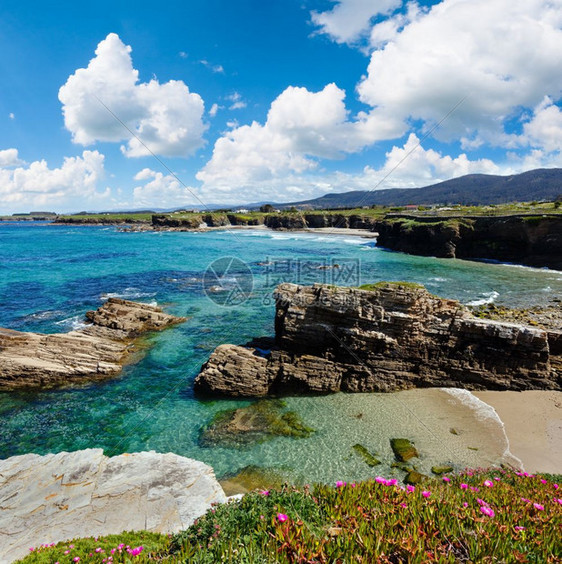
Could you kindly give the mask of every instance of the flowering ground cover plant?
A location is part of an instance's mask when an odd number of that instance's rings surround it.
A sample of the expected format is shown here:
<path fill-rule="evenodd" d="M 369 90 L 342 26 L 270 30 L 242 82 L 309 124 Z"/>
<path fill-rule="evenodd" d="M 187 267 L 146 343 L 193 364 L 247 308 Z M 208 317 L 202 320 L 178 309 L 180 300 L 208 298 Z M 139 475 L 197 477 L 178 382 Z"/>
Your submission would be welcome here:
<path fill-rule="evenodd" d="M 160 561 L 205 563 L 228 562 L 260 563 L 439 562 L 561 562 L 562 490 L 559 486 L 561 476 L 534 475 L 510 470 L 483 470 L 479 469 L 424 482 L 423 486 L 403 486 L 395 480 L 379 476 L 370 481 L 358 483 L 339 481 L 334 485 L 321 485 L 299 488 L 287 485 L 276 491 L 263 490 L 250 493 L 237 502 L 216 506 L 187 530 L 174 536 L 169 544 L 165 541 L 156 552 L 143 551 L 135 556 L 123 553 L 112 562 Z M 71 553 L 56 560 L 39 560 L 39 553 L 31 553 L 23 562 L 73 562 Z M 82 562 L 105 563 L 100 554 L 93 553 Z"/>

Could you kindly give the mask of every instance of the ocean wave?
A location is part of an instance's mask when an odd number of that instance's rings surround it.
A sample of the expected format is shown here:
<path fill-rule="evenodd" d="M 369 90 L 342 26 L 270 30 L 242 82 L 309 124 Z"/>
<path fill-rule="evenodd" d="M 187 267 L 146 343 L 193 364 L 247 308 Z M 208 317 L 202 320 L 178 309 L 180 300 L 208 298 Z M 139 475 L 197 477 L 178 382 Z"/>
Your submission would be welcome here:
<path fill-rule="evenodd" d="M 465 305 L 472 306 L 477 306 L 489 304 L 494 302 L 498 298 L 500 294 L 495 291 L 491 291 L 493 292 L 483 294 L 483 298 L 476 299 L 466 303 Z"/>
<path fill-rule="evenodd" d="M 153 297 L 157 294 L 154 292 L 148 293 L 142 292 L 139 288 L 130 287 L 125 289 L 121 292 L 110 292 L 104 293 L 99 297 L 103 300 L 106 300 L 110 298 L 117 298 L 131 300 L 147 297 Z"/>
<path fill-rule="evenodd" d="M 489 420 L 499 425 L 503 433 L 506 444 L 505 450 L 503 454 L 503 458 L 509 458 L 517 461 L 521 469 L 524 469 L 522 461 L 511 452 L 509 438 L 506 432 L 505 425 L 496 411 L 492 406 L 477 397 L 468 390 L 457 388 L 439 388 L 453 397 L 473 411 L 477 419 L 481 421 Z"/>
<path fill-rule="evenodd" d="M 84 315 L 77 315 L 72 317 L 68 318 L 55 322 L 55 324 L 64 328 L 68 330 L 77 330 L 85 328 L 87 324 L 84 320 Z"/>

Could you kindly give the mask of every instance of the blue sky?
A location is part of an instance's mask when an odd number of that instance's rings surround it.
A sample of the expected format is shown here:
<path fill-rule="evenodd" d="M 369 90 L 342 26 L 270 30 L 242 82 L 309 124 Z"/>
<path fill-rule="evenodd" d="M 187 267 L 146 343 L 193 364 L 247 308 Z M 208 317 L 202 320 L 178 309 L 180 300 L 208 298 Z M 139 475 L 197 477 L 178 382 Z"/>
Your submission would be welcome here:
<path fill-rule="evenodd" d="M 198 204 L 240 204 L 259 201 L 293 201 L 346 190 L 420 186 L 469 173 L 508 174 L 536 168 L 562 165 L 562 0 L 451 0 L 415 2 L 396 0 L 187 0 L 157 4 L 97 1 L 94 6 L 76 2 L 40 3 L 22 0 L 0 4 L 0 214 L 40 209 L 62 211 L 188 207 Z"/>

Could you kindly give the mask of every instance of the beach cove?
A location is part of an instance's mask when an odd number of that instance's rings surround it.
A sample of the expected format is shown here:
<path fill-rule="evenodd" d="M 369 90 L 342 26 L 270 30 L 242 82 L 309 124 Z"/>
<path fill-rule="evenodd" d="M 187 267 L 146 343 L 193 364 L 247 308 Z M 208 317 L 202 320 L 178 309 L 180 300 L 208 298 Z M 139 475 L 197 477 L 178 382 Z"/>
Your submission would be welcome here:
<path fill-rule="evenodd" d="M 260 230 L 218 231 L 207 233 L 119 233 L 112 227 L 80 227 L 14 224 L 1 226 L 3 271 L 0 326 L 23 331 L 64 332 L 82 324 L 84 310 L 98 308 L 108 296 L 156 303 L 170 313 L 189 318 L 185 324 L 150 338 L 151 348 L 139 363 L 126 367 L 120 378 L 61 390 L 0 392 L 1 458 L 30 452 L 43 453 L 102 447 L 107 455 L 148 450 L 172 452 L 211 464 L 219 478 L 231 477 L 250 465 L 273 470 L 296 482 L 368 479 L 374 473 L 351 449 L 358 442 L 379 454 L 383 462 L 376 472 L 392 474 L 389 438 L 408 435 L 420 450 L 420 468 L 428 473 L 433 464 L 452 463 L 457 468 L 521 462 L 527 470 L 559 471 L 560 422 L 559 392 L 535 392 L 531 403 L 524 394 L 515 394 L 531 412 L 549 414 L 545 423 L 526 425 L 535 429 L 534 445 L 544 444 L 550 453 L 541 468 L 540 449 L 527 453 L 517 445 L 522 430 L 512 423 L 494 395 L 453 394 L 436 389 L 400 392 L 393 394 L 339 394 L 319 398 L 295 397 L 285 399 L 288 409 L 296 411 L 315 432 L 305 440 L 282 437 L 240 449 L 201 446 L 200 431 L 219 411 L 249 405 L 248 401 L 228 400 L 199 401 L 192 393 L 192 380 L 215 346 L 225 342 L 243 343 L 257 335 L 273 335 L 273 288 L 279 281 L 355 285 L 383 280 L 406 280 L 423 284 L 434 294 L 472 304 L 491 302 L 519 307 L 550 304 L 562 295 L 562 272 L 513 266 L 408 256 L 375 248 L 372 241 L 351 235 L 333 237 L 325 233 L 279 233 Z M 201 282 L 210 263 L 225 256 L 235 256 L 248 265 L 254 283 L 248 300 L 238 304 L 219 304 L 203 293 Z"/>

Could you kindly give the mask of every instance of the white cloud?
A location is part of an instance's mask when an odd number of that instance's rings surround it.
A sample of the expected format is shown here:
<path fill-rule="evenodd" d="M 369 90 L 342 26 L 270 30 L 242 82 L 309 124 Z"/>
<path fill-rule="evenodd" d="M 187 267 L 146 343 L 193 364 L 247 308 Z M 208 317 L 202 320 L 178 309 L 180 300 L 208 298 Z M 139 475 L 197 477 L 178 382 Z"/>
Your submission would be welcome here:
<path fill-rule="evenodd" d="M 11 112 L 10 112 L 8 117 L 9 117 L 10 120 L 14 120 L 15 118 L 15 114 Z"/>
<path fill-rule="evenodd" d="M 0 150 L 0 168 L 11 167 L 19 165 L 24 163 L 18 157 L 18 150 L 14 148 L 9 148 L 11 149 Z"/>
<path fill-rule="evenodd" d="M 200 63 L 211 70 L 213 73 L 217 73 L 224 74 L 224 69 L 222 65 L 214 65 L 212 64 L 208 61 L 204 59 L 199 61 L 201 62 Z"/>
<path fill-rule="evenodd" d="M 181 51 L 178 53 L 179 57 L 184 59 L 188 58 L 188 53 L 184 51 Z"/>
<path fill-rule="evenodd" d="M 446 118 L 434 135 L 441 140 L 462 139 L 467 148 L 484 142 L 509 147 L 515 141 L 504 129 L 506 123 L 518 114 L 521 108 L 531 108 L 537 105 L 546 94 L 558 99 L 562 93 L 562 12 L 560 0 L 445 0 L 428 11 L 412 14 L 412 21 L 402 29 L 397 26 L 382 33 L 380 26 L 373 27 L 374 42 L 385 43 L 385 47 L 372 53 L 367 75 L 357 87 L 361 101 L 371 106 L 373 118 L 394 118 L 405 134 L 411 120 L 421 120 L 428 129 L 445 117 L 455 105 L 464 100 L 454 113 Z"/>
<path fill-rule="evenodd" d="M 200 179 L 205 181 L 200 195 L 204 199 L 214 196 L 215 201 L 217 190 L 221 193 L 220 201 L 230 204 L 268 200 L 280 202 L 312 198 L 331 192 L 345 192 L 351 190 L 362 190 L 383 189 L 396 187 L 407 188 L 421 187 L 436 182 L 472 173 L 507 174 L 514 172 L 513 167 L 500 167 L 488 159 L 471 160 L 465 153 L 454 156 L 443 154 L 433 149 L 425 149 L 415 134 L 411 134 L 403 146 L 395 146 L 386 153 L 386 161 L 379 169 L 367 166 L 359 173 L 325 172 L 315 170 L 312 165 L 301 170 L 297 167 L 291 169 L 286 163 L 277 170 L 273 169 L 254 168 L 255 162 L 262 162 L 250 153 L 244 153 L 252 165 L 245 168 L 248 163 L 240 159 L 236 159 L 230 171 L 229 182 L 224 178 L 201 175 Z M 253 134 L 260 133 L 267 136 L 262 125 Z M 282 160 L 280 156 L 270 156 L 269 161 Z M 251 129 L 245 133 L 251 135 Z M 516 168 L 522 167 L 520 162 Z"/>
<path fill-rule="evenodd" d="M 242 109 L 246 107 L 247 107 L 247 103 L 243 100 L 242 101 L 242 97 L 239 92 L 234 92 L 233 94 L 225 97 L 225 99 L 233 103 L 227 108 L 230 110 Z"/>
<path fill-rule="evenodd" d="M 68 210 L 73 206 L 82 209 L 86 203 L 101 202 L 110 195 L 110 188 L 98 192 L 98 185 L 104 177 L 104 156 L 97 151 L 83 151 L 82 157 L 67 157 L 60 168 L 51 169 L 45 160 L 35 161 L 28 165 L 10 169 L 0 167 L 0 201 L 5 208 L 11 211 L 29 211 L 33 208 L 44 207 L 49 210 L 60 211 Z"/>
<path fill-rule="evenodd" d="M 263 180 L 291 172 L 301 173 L 317 167 L 317 161 L 308 157 L 337 158 L 348 152 L 353 152 L 365 144 L 364 134 L 365 124 L 357 122 L 349 122 L 344 102 L 345 92 L 332 83 L 319 92 L 310 92 L 305 88 L 289 87 L 272 103 L 264 126 L 256 122 L 234 128 L 216 141 L 212 158 L 196 177 L 206 184 L 215 186 L 247 183 L 256 180 Z"/>
<path fill-rule="evenodd" d="M 539 147 L 547 152 L 555 152 L 559 153 L 562 149 L 562 111 L 549 97 L 545 97 L 543 101 L 535 108 L 532 119 L 524 125 L 522 139 L 535 147 Z"/>
<path fill-rule="evenodd" d="M 359 40 L 362 35 L 366 34 L 370 26 L 371 19 L 375 16 L 389 13 L 401 5 L 402 0 L 337 0 L 333 10 L 320 13 L 313 11 L 311 15 L 313 23 L 321 28 L 321 32 L 327 34 L 338 43 L 353 43 Z"/>
<path fill-rule="evenodd" d="M 219 109 L 221 109 L 221 107 L 219 107 L 217 103 L 214 103 L 211 107 L 208 113 L 211 117 L 215 117 Z"/>
<path fill-rule="evenodd" d="M 63 105 L 65 125 L 72 134 L 74 143 L 88 145 L 97 141 L 128 142 L 121 150 L 128 157 L 146 156 L 151 153 L 115 118 L 121 120 L 153 152 L 160 155 L 175 157 L 185 157 L 193 153 L 204 144 L 203 135 L 207 126 L 203 123 L 204 103 L 199 95 L 191 92 L 183 82 L 174 80 L 161 84 L 155 79 L 147 83 L 139 83 L 138 71 L 132 67 L 131 47 L 125 45 L 116 34 L 112 33 L 97 46 L 94 58 L 90 60 L 87 68 L 78 69 L 59 90 L 59 99 Z M 100 101 L 114 113 L 115 117 L 104 107 Z"/>
<path fill-rule="evenodd" d="M 165 175 L 159 172 L 146 168 L 140 171 L 135 175 L 134 180 L 145 183 L 134 188 L 133 193 L 133 204 L 135 207 L 162 208 L 170 208 L 184 206 L 192 206 L 202 204 L 196 196 L 196 189 L 184 187 L 172 174 Z"/>

